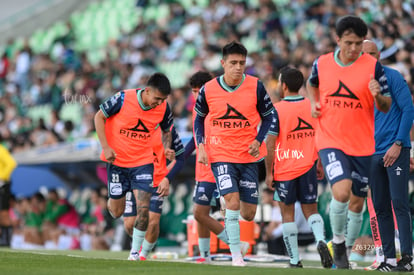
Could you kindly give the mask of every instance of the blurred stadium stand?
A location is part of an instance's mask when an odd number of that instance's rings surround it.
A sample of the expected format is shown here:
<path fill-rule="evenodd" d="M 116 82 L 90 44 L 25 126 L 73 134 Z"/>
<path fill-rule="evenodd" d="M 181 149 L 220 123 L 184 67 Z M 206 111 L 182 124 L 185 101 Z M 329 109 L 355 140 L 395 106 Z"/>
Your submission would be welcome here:
<path fill-rule="evenodd" d="M 72 0 L 68 1 L 62 0 L 15 0 L 13 1 L 1 1 L 0 8 L 0 44 L 5 43 L 8 39 L 23 36 L 29 36 L 40 29 L 46 28 L 58 21 L 66 21 L 74 11 L 84 9 L 89 4 L 97 0 Z"/>

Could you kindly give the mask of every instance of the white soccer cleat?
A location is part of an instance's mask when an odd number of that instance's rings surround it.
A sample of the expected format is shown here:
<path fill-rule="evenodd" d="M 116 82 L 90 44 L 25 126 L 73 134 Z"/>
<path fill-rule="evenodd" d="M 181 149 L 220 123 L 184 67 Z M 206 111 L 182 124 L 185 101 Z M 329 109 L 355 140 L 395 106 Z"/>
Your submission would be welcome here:
<path fill-rule="evenodd" d="M 131 252 L 129 255 L 128 260 L 133 261 L 140 261 L 140 258 L 138 252 Z"/>
<path fill-rule="evenodd" d="M 250 247 L 250 244 L 248 242 L 242 241 L 240 243 L 241 252 L 242 256 L 245 256 L 247 254 Z"/>
<path fill-rule="evenodd" d="M 369 266 L 364 268 L 364 270 L 368 271 L 372 271 L 377 270 L 378 266 L 379 267 L 381 263 L 376 261 L 376 260 Z"/>
<path fill-rule="evenodd" d="M 238 258 L 233 258 L 232 261 L 232 266 L 235 266 L 242 267 L 246 266 L 246 264 L 244 260 L 243 261 L 243 257 L 236 257 Z"/>

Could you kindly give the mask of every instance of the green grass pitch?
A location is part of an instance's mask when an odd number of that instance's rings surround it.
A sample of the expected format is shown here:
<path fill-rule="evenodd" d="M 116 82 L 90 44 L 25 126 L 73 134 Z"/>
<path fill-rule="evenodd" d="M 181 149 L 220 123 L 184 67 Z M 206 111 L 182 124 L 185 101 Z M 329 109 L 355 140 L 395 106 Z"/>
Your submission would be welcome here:
<path fill-rule="evenodd" d="M 19 274 L 26 275 L 37 274 L 48 275 L 46 274 L 61 275 L 77 275 L 134 274 L 145 275 L 143 274 L 160 275 L 208 275 L 206 274 L 244 275 L 261 274 L 259 275 L 290 274 L 322 275 L 325 274 L 352 274 L 367 273 L 367 271 L 361 270 L 361 267 L 355 270 L 330 270 L 322 269 L 319 262 L 313 261 L 303 261 L 305 269 L 292 269 L 286 268 L 286 263 L 255 263 L 249 262 L 246 267 L 232 267 L 230 262 L 215 262 L 211 265 L 204 265 L 187 262 L 183 259 L 166 261 L 156 260 L 149 260 L 142 262 L 134 262 L 126 260 L 129 252 L 125 251 L 121 252 L 99 251 L 52 251 L 48 250 L 34 251 L 13 250 L 5 248 L 0 248 L 0 274 L 8 274 L 12 275 Z M 360 266 L 366 266 L 370 263 L 361 263 Z"/>

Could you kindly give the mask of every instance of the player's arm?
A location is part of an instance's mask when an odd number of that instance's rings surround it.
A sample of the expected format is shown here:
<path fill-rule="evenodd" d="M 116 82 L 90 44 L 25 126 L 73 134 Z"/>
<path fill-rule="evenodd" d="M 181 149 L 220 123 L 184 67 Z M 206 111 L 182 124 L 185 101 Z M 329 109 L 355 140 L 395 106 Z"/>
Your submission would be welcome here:
<path fill-rule="evenodd" d="M 184 164 L 184 152 L 185 150 L 183 144 L 179 135 L 174 126 L 171 130 L 172 138 L 172 145 L 171 149 L 173 149 L 175 154 L 175 162 L 166 177 L 170 180 L 170 183 L 177 173 L 183 168 Z"/>
<path fill-rule="evenodd" d="M 204 147 L 205 139 L 205 131 L 204 124 L 205 118 L 209 111 L 208 105 L 206 100 L 204 87 L 202 87 L 199 93 L 194 110 L 196 111 L 196 117 L 194 121 L 194 125 L 193 126 L 195 134 L 196 144 L 199 150 L 198 159 L 197 161 L 206 165 L 208 165 L 208 160 L 206 152 Z"/>
<path fill-rule="evenodd" d="M 168 165 L 169 173 L 163 178 L 158 187 L 157 192 L 160 196 L 169 196 L 169 185 L 173 179 L 179 172 L 183 168 L 184 164 L 184 147 L 178 134 L 174 126 L 171 127 L 172 144 L 170 149 L 174 151 L 175 160 Z"/>
<path fill-rule="evenodd" d="M 400 155 L 402 147 L 408 147 L 412 144 L 405 143 L 408 135 L 409 137 L 412 125 L 414 118 L 414 107 L 412 102 L 411 93 L 407 84 L 405 80 L 401 74 L 397 70 L 393 70 L 386 76 L 390 77 L 387 80 L 390 88 L 390 92 L 393 93 L 394 99 L 396 104 L 401 111 L 402 114 L 400 124 L 399 124 L 397 136 L 395 141 L 405 142 L 402 145 L 394 144 L 388 149 L 383 158 L 385 167 L 389 167 L 393 165 Z"/>
<path fill-rule="evenodd" d="M 262 143 L 269 131 L 274 131 L 273 126 L 274 128 L 277 117 L 276 111 L 271 101 L 270 97 L 266 91 L 261 81 L 258 81 L 257 90 L 257 110 L 261 118 L 261 124 L 257 135 L 255 139 L 258 141 L 259 145 Z"/>
<path fill-rule="evenodd" d="M 377 61 L 375 71 L 375 76 L 370 76 L 369 88 L 374 98 L 377 109 L 385 113 L 389 110 L 392 102 L 388 87 L 387 79 L 383 68 L 381 64 Z"/>
<path fill-rule="evenodd" d="M 184 158 L 186 161 L 189 157 L 194 151 L 196 147 L 195 146 L 195 141 L 194 137 L 189 140 L 189 141 L 186 145 L 184 151 Z"/>
<path fill-rule="evenodd" d="M 165 152 L 166 158 L 170 160 L 170 161 L 174 160 L 174 155 L 170 150 L 172 142 L 172 137 L 170 129 L 172 128 L 173 124 L 173 118 L 171 110 L 168 104 L 167 105 L 166 110 L 164 114 L 163 120 L 160 122 L 160 126 L 162 131 L 162 141 Z"/>
<path fill-rule="evenodd" d="M 268 188 L 272 190 L 275 190 L 273 186 L 274 173 L 273 169 L 274 165 L 275 151 L 275 147 L 277 136 L 269 133 L 265 140 L 267 149 L 267 154 L 265 158 L 265 163 L 266 175 L 265 182 Z"/>
<path fill-rule="evenodd" d="M 114 150 L 108 144 L 105 132 L 105 123 L 106 119 L 118 113 L 122 107 L 124 99 L 124 92 L 120 91 L 108 99 L 99 106 L 100 110 L 95 114 L 94 120 L 95 128 L 96 132 L 104 153 L 105 158 L 107 161 L 112 163 L 116 159 L 116 154 Z"/>
<path fill-rule="evenodd" d="M 321 109 L 320 102 L 319 79 L 318 74 L 318 59 L 316 59 L 313 64 L 311 74 L 308 79 L 307 82 L 306 86 L 308 94 L 308 97 L 311 103 L 312 116 L 316 118 L 320 116 L 321 113 L 320 110 Z"/>
<path fill-rule="evenodd" d="M 274 111 L 275 115 L 275 116 L 265 141 L 266 143 L 267 150 L 267 154 L 265 158 L 266 177 L 265 181 L 267 186 L 272 190 L 274 190 L 273 184 L 274 172 L 273 170 L 274 166 L 275 152 L 276 140 L 280 130 L 278 115 L 276 108 Z"/>

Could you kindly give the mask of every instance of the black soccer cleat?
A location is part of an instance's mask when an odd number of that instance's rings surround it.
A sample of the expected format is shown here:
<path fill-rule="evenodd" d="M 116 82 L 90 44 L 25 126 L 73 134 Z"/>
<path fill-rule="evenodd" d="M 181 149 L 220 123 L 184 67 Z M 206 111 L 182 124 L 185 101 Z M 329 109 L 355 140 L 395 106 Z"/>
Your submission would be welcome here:
<path fill-rule="evenodd" d="M 333 247 L 334 255 L 333 261 L 337 268 L 338 269 L 350 269 L 350 265 L 348 259 L 348 257 L 346 251 L 345 241 L 339 244 L 333 243 L 332 242 Z"/>
<path fill-rule="evenodd" d="M 396 267 L 392 268 L 392 271 L 395 272 L 411 272 L 413 271 L 413 267 L 411 263 L 412 261 L 412 256 L 408 255 L 403 255 L 399 262 L 398 262 Z"/>
<path fill-rule="evenodd" d="M 322 241 L 319 241 L 317 245 L 317 250 L 320 256 L 322 266 L 325 268 L 331 268 L 333 263 L 333 260 L 326 243 Z"/>
<path fill-rule="evenodd" d="M 377 268 L 376 270 L 382 272 L 392 272 L 395 267 L 396 269 L 396 266 L 392 266 L 391 264 L 384 262 L 382 262 Z"/>

